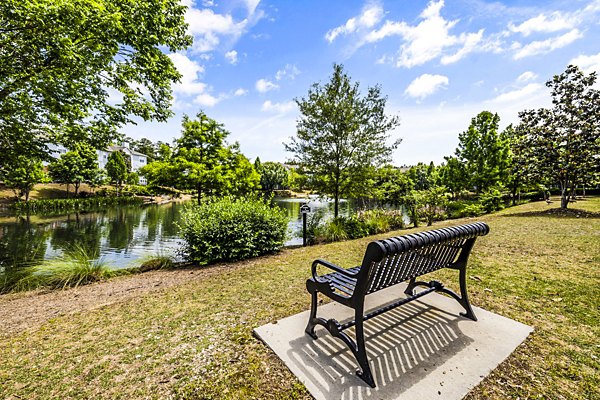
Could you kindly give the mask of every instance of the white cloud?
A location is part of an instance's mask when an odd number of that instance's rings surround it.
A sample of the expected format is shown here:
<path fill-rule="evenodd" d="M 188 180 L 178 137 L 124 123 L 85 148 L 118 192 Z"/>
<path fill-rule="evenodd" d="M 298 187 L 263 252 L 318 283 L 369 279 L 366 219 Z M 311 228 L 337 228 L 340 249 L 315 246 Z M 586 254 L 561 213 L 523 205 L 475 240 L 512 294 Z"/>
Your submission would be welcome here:
<path fill-rule="evenodd" d="M 477 49 L 482 41 L 484 30 L 482 29 L 476 33 L 461 34 L 459 38 L 460 42 L 464 43 L 463 47 L 456 52 L 452 55 L 446 55 L 441 58 L 441 63 L 445 65 L 453 63 L 458 61 L 470 53 Z"/>
<path fill-rule="evenodd" d="M 396 66 L 409 68 L 423 64 L 440 56 L 442 64 L 454 63 L 474 51 L 497 51 L 498 44 L 494 41 L 483 37 L 484 29 L 474 33 L 463 32 L 458 35 L 451 34 L 450 30 L 454 28 L 459 20 L 447 20 L 439 14 L 444 5 L 444 0 L 430 1 L 419 17 L 421 21 L 416 25 L 412 26 L 403 21 L 386 21 L 382 26 L 367 33 L 357 43 L 357 48 L 367 43 L 374 43 L 393 36 L 402 36 L 403 42 L 399 51 L 399 55 L 395 61 Z M 450 55 L 443 54 L 454 49 L 454 53 Z M 386 61 L 386 57 L 378 59 L 378 62 Z"/>
<path fill-rule="evenodd" d="M 557 11 L 548 16 L 541 14 L 527 20 L 518 25 L 514 25 L 513 23 L 509 23 L 508 28 L 512 33 L 520 33 L 524 36 L 529 36 L 530 34 L 539 32 L 546 33 L 550 33 L 574 28 L 576 21 L 575 17 L 564 15 Z"/>
<path fill-rule="evenodd" d="M 327 32 L 325 36 L 326 40 L 331 43 L 340 35 L 346 35 L 366 28 L 370 28 L 380 22 L 383 16 L 383 9 L 379 3 L 368 3 L 362 10 L 360 15 L 349 19 L 345 24 L 332 29 Z"/>
<path fill-rule="evenodd" d="M 493 102 L 500 103 L 514 102 L 525 99 L 533 95 L 545 86 L 537 83 L 531 83 L 521 88 L 500 94 L 492 100 Z"/>
<path fill-rule="evenodd" d="M 248 91 L 246 89 L 242 88 L 238 88 L 234 93 L 235 96 L 242 96 L 246 94 L 247 94 Z"/>
<path fill-rule="evenodd" d="M 286 113 L 294 109 L 296 105 L 294 101 L 292 101 L 281 103 L 274 103 L 269 100 L 268 100 L 263 103 L 261 110 L 264 111 L 269 112 Z"/>
<path fill-rule="evenodd" d="M 557 49 L 564 47 L 583 37 L 583 34 L 578 29 L 574 29 L 564 34 L 541 41 L 533 41 L 517 49 L 516 53 L 513 55 L 514 59 L 519 59 L 539 54 L 545 54 Z"/>
<path fill-rule="evenodd" d="M 203 106 L 208 107 L 212 107 L 214 106 L 224 98 L 223 96 L 215 97 L 207 93 L 204 93 L 199 95 L 194 99 L 194 103 Z"/>
<path fill-rule="evenodd" d="M 279 88 L 279 85 L 276 84 L 268 80 L 264 79 L 260 79 L 256 82 L 255 86 L 256 90 L 261 93 L 265 93 L 271 90 L 273 90 Z"/>
<path fill-rule="evenodd" d="M 227 60 L 232 64 L 234 65 L 237 64 L 238 60 L 237 56 L 238 54 L 236 50 L 231 50 L 224 55 Z"/>
<path fill-rule="evenodd" d="M 600 53 L 594 55 L 580 55 L 569 62 L 569 64 L 576 65 L 578 66 L 586 73 L 596 72 L 600 74 Z"/>
<path fill-rule="evenodd" d="M 256 10 L 260 1 L 254 0 L 246 0 L 245 3 L 247 16 L 243 20 L 236 21 L 231 14 L 221 14 L 214 12 L 211 8 L 197 9 L 192 6 L 188 8 L 185 19 L 189 25 L 188 32 L 194 36 L 193 50 L 200 53 L 212 51 L 219 47 L 223 39 L 226 39 L 230 45 L 234 43 L 251 27 L 263 17 L 264 13 Z"/>
<path fill-rule="evenodd" d="M 204 68 L 201 65 L 182 54 L 177 53 L 173 53 L 168 55 L 174 64 L 176 68 L 182 75 L 181 82 L 174 85 L 173 89 L 175 93 L 179 93 L 187 95 L 203 93 L 206 89 L 206 84 L 199 81 L 199 75 L 204 72 Z"/>
<path fill-rule="evenodd" d="M 536 79 L 538 75 L 531 71 L 527 71 L 523 73 L 517 78 L 517 82 L 519 83 L 523 83 Z"/>
<path fill-rule="evenodd" d="M 294 80 L 296 76 L 300 74 L 299 70 L 296 66 L 291 64 L 287 64 L 283 69 L 277 71 L 275 77 L 277 81 L 281 80 L 285 78 L 292 80 Z"/>
<path fill-rule="evenodd" d="M 245 3 L 249 14 L 251 15 L 255 13 L 257 7 L 260 2 L 260 0 L 244 0 Z"/>
<path fill-rule="evenodd" d="M 423 74 L 411 82 L 405 91 L 405 93 L 414 98 L 422 99 L 434 93 L 441 88 L 448 85 L 449 81 L 447 76 L 439 75 Z"/>

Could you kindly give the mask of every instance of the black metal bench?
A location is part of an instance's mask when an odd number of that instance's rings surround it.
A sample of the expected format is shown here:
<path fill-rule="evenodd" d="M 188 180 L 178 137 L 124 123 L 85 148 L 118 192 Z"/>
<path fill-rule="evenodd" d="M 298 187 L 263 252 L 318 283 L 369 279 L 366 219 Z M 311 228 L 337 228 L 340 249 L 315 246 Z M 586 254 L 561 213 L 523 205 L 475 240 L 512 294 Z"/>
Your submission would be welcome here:
<path fill-rule="evenodd" d="M 468 300 L 466 285 L 466 268 L 469 255 L 477 237 L 485 235 L 489 232 L 489 226 L 481 221 L 468 224 L 416 233 L 372 242 L 368 245 L 361 266 L 345 269 L 323 260 L 317 259 L 312 263 L 312 277 L 306 281 L 307 290 L 311 293 L 312 300 L 310 317 L 305 332 L 316 340 L 315 325 L 322 325 L 335 337 L 340 339 L 351 349 L 361 369 L 356 374 L 372 387 L 376 387 L 368 362 L 365 345 L 363 322 L 385 312 L 435 291 L 448 294 L 459 302 L 466 312 L 461 315 L 476 321 L 477 319 Z M 408 296 L 364 315 L 364 303 L 366 295 L 400 283 L 408 280 L 408 286 L 404 293 Z M 335 319 L 326 320 L 317 316 L 317 293 L 321 293 L 334 300 L 355 310 L 354 320 L 341 324 Z M 418 277 L 442 268 L 459 270 L 460 296 L 437 281 L 417 281 Z M 335 272 L 319 276 L 316 269 L 320 264 Z M 355 326 L 355 341 L 343 331 Z M 427 288 L 416 293 L 414 289 L 419 286 Z"/>

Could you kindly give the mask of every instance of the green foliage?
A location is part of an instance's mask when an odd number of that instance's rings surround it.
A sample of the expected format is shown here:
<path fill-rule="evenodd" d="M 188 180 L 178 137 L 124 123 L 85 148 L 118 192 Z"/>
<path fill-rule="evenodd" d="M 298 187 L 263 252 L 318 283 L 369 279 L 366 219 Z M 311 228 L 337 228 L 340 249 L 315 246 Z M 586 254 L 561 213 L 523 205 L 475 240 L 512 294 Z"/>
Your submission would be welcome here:
<path fill-rule="evenodd" d="M 426 190 L 436 185 L 439 178 L 435 165 L 431 162 L 429 166 L 428 166 L 421 162 L 419 162 L 416 166 L 412 166 L 406 173 L 408 178 L 413 182 L 415 190 Z"/>
<path fill-rule="evenodd" d="M 173 52 L 183 50 L 191 45 L 191 37 L 186 34 L 185 13 L 186 7 L 173 0 L 131 0 L 127 1 L 107 0 L 39 0 L 33 1 L 5 0 L 0 3 L 0 49 L 11 49 L 0 53 L 0 131 L 20 132 L 24 135 L 62 143 L 70 148 L 75 142 L 86 141 L 99 146 L 106 144 L 118 136 L 117 128 L 130 121 L 130 115 L 163 121 L 170 117 L 171 85 L 181 77 L 165 50 Z M 117 92 L 122 97 L 118 102 L 109 101 L 109 92 Z"/>
<path fill-rule="evenodd" d="M 307 225 L 307 236 L 309 244 L 332 242 L 349 239 L 354 239 L 385 232 L 392 230 L 404 228 L 404 218 L 401 210 L 391 210 L 376 209 L 360 211 L 356 214 L 349 217 L 338 217 L 324 223 L 322 214 L 316 213 L 309 218 Z"/>
<path fill-rule="evenodd" d="M 50 175 L 55 182 L 67 184 L 73 184 L 75 187 L 75 195 L 77 195 L 79 190 L 80 184 L 84 182 L 89 182 L 97 180 L 100 175 L 97 162 L 97 154 L 94 148 L 84 143 L 79 143 L 73 146 L 73 149 L 61 155 L 60 157 L 49 164 L 48 168 Z"/>
<path fill-rule="evenodd" d="M 30 158 L 26 153 L 12 158 L 10 164 L 0 167 L 0 178 L 6 186 L 14 191 L 18 199 L 24 197 L 26 201 L 29 201 L 29 194 L 35 184 L 45 182 L 46 178 L 41 161 L 34 158 Z"/>
<path fill-rule="evenodd" d="M 403 203 L 406 208 L 411 221 L 415 228 L 419 226 L 420 214 L 420 208 L 422 207 L 424 200 L 422 191 L 412 190 L 402 198 Z"/>
<path fill-rule="evenodd" d="M 274 190 L 281 189 L 286 189 L 288 186 L 288 173 L 284 166 L 280 163 L 274 162 L 266 162 L 259 165 L 259 169 L 256 168 L 257 163 L 255 161 L 255 169 L 260 175 L 260 184 L 263 190 L 271 194 Z M 261 161 L 258 158 L 257 161 Z"/>
<path fill-rule="evenodd" d="M 124 157 L 120 151 L 112 151 L 109 156 L 105 167 L 109 180 L 117 186 L 119 193 L 120 193 L 121 188 L 126 179 L 128 174 L 127 167 Z"/>
<path fill-rule="evenodd" d="M 134 171 L 135 172 L 128 173 L 126 179 L 126 183 L 130 185 L 139 185 L 139 175 L 138 173 Z"/>
<path fill-rule="evenodd" d="M 138 268 L 139 272 L 145 272 L 153 270 L 169 270 L 175 268 L 176 265 L 174 256 L 166 254 L 163 254 L 159 252 L 159 253 L 153 256 L 148 256 L 142 263 Z"/>
<path fill-rule="evenodd" d="M 17 202 L 10 205 L 10 208 L 19 214 L 38 213 L 63 213 L 76 211 L 79 212 L 99 210 L 120 205 L 141 205 L 144 199 L 126 196 L 114 197 L 108 197 L 96 196 L 87 198 L 57 199 L 52 199 L 34 200 L 24 203 Z"/>
<path fill-rule="evenodd" d="M 153 162 L 156 157 L 156 146 L 153 142 L 146 138 L 144 138 L 137 140 L 130 138 L 126 138 L 127 143 L 129 143 L 129 148 L 133 150 L 141 153 L 146 155 L 147 159 L 147 163 Z"/>
<path fill-rule="evenodd" d="M 76 244 L 69 249 L 61 259 L 48 260 L 38 266 L 22 268 L 21 275 L 10 279 L 0 277 L 0 293 L 15 291 L 26 291 L 40 288 L 57 289 L 63 289 L 69 287 L 76 287 L 102 280 L 119 275 L 128 274 L 127 270 L 113 270 L 109 269 L 106 263 L 95 253 L 91 253 L 82 245 Z"/>
<path fill-rule="evenodd" d="M 244 195 L 258 189 L 260 177 L 248 159 L 240 152 L 238 143 L 227 145 L 225 139 L 229 133 L 224 129 L 223 125 L 210 118 L 204 112 L 199 112 L 194 120 L 184 114 L 182 125 L 182 136 L 176 141 L 177 145 L 174 152 L 165 144 L 160 144 L 160 154 L 157 160 L 148 164 L 141 169 L 140 173 L 145 176 L 150 186 L 168 186 L 186 190 L 197 190 L 199 203 L 206 195 Z"/>
<path fill-rule="evenodd" d="M 158 160 L 151 162 L 139 169 L 140 174 L 145 177 L 149 186 L 154 186 L 173 187 L 177 185 L 177 177 L 179 173 L 176 166 L 168 159 Z"/>
<path fill-rule="evenodd" d="M 380 202 L 394 206 L 400 206 L 403 202 L 404 196 L 410 192 L 414 188 L 414 184 L 407 174 L 402 172 L 400 169 L 391 165 L 387 165 L 377 169 L 373 178 L 373 196 Z"/>
<path fill-rule="evenodd" d="M 439 167 L 440 184 L 448 188 L 454 200 L 460 192 L 468 188 L 468 179 L 465 164 L 460 161 L 455 157 L 450 156 L 445 158 L 445 163 Z"/>
<path fill-rule="evenodd" d="M 504 182 L 507 178 L 510 152 L 508 138 L 498 132 L 500 117 L 487 111 L 482 111 L 472 120 L 468 129 L 459 135 L 459 145 L 456 151 L 456 156 L 459 161 L 464 164 L 469 189 L 473 188 L 479 193 Z"/>
<path fill-rule="evenodd" d="M 204 112 L 200 111 L 196 116 L 195 120 L 184 114 L 182 123 L 182 136 L 177 141 L 177 146 L 174 157 L 174 162 L 180 172 L 179 180 L 182 187 L 196 189 L 198 193 L 199 202 L 205 194 L 211 194 L 217 190 L 221 166 L 225 157 L 226 149 L 225 139 L 229 134 L 222 125 L 207 116 Z"/>
<path fill-rule="evenodd" d="M 300 192 L 304 190 L 308 187 L 308 178 L 305 173 L 302 167 L 297 167 L 289 169 L 288 180 L 288 184 L 291 190 L 295 191 Z"/>
<path fill-rule="evenodd" d="M 382 96 L 380 86 L 369 87 L 365 96 L 361 96 L 358 83 L 352 83 L 350 77 L 345 73 L 342 65 L 334 64 L 334 72 L 329 81 L 323 85 L 316 83 L 312 85 L 306 98 L 295 99 L 301 114 L 297 123 L 297 136 L 292 138 L 290 143 L 285 144 L 286 150 L 294 153 L 296 161 L 305 168 L 307 174 L 313 178 L 313 184 L 320 193 L 331 196 L 334 200 L 334 214 L 336 218 L 339 213 L 339 199 L 343 197 L 353 197 L 367 193 L 366 178 L 373 168 L 389 161 L 393 150 L 399 145 L 399 139 L 388 146 L 388 132 L 399 125 L 399 118 L 395 116 L 388 117 L 385 113 L 386 96 Z"/>
<path fill-rule="evenodd" d="M 427 190 L 421 192 L 422 204 L 421 208 L 419 210 L 420 215 L 424 216 L 427 222 L 428 226 L 431 226 L 435 220 L 440 220 L 445 218 L 446 207 L 448 203 L 448 199 L 446 195 L 447 189 L 441 185 L 437 187 L 432 187 Z"/>
<path fill-rule="evenodd" d="M 475 201 L 459 200 L 450 202 L 447 207 L 447 211 L 449 218 L 453 218 L 472 217 L 483 215 L 485 212 L 481 204 Z"/>
<path fill-rule="evenodd" d="M 480 195 L 479 201 L 483 209 L 486 213 L 490 213 L 499 210 L 503 208 L 503 197 L 501 192 L 496 188 L 491 188 Z"/>
<path fill-rule="evenodd" d="M 549 109 L 527 110 L 518 114 L 521 121 L 517 129 L 519 137 L 518 148 L 527 164 L 526 171 L 543 183 L 548 181 L 561 187 L 561 207 L 566 209 L 577 185 L 593 180 L 593 176 L 598 174 L 598 156 L 600 152 L 600 91 L 593 88 L 597 78 L 596 72 L 586 75 L 575 66 L 571 65 L 561 74 L 555 76 L 545 84 L 551 89 L 553 107 Z"/>
<path fill-rule="evenodd" d="M 326 224 L 320 229 L 319 233 L 321 237 L 322 241 L 329 242 L 333 242 L 345 240 L 349 239 L 349 235 L 346 230 L 345 218 L 341 217 L 337 217 L 330 221 Z"/>
<path fill-rule="evenodd" d="M 273 207 L 266 201 L 253 198 L 240 198 L 224 197 L 222 198 L 210 198 L 198 205 L 191 205 L 183 212 L 180 226 L 182 238 L 185 242 L 182 252 L 187 260 L 203 265 L 220 261 L 236 261 L 278 251 L 283 246 L 287 229 L 287 217 L 284 211 L 277 207 Z"/>

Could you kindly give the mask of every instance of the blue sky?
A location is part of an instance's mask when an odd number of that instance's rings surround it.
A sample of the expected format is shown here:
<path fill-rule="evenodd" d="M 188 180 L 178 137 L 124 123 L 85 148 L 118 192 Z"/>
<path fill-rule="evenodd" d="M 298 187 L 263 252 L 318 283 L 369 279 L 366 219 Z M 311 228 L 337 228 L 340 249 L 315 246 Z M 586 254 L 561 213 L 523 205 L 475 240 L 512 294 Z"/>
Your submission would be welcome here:
<path fill-rule="evenodd" d="M 264 161 L 284 161 L 291 157 L 282 144 L 295 134 L 298 111 L 293 99 L 306 96 L 311 83 L 328 81 L 334 62 L 342 63 L 353 80 L 359 82 L 365 93 L 367 86 L 380 84 L 388 99 L 387 111 L 401 116 L 401 126 L 391 133 L 391 137 L 404 139 L 392 158 L 397 166 L 433 161 L 437 164 L 453 152 L 458 142 L 458 134 L 467 128 L 472 117 L 484 109 L 499 113 L 502 127 L 518 121 L 517 113 L 522 110 L 550 105 L 549 93 L 544 83 L 554 75 L 562 72 L 569 63 L 575 63 L 587 72 L 600 71 L 600 0 L 490 2 L 478 0 L 440 1 L 367 1 L 181 0 L 189 7 L 186 18 L 195 43 L 187 52 L 170 55 L 183 77 L 182 82 L 174 87 L 174 117 L 167 123 L 140 122 L 137 126 L 127 126 L 122 130 L 129 136 L 170 142 L 180 135 L 182 114 L 194 115 L 201 109 L 230 130 L 229 142 L 238 141 L 244 154 L 253 159 L 258 156 Z"/>

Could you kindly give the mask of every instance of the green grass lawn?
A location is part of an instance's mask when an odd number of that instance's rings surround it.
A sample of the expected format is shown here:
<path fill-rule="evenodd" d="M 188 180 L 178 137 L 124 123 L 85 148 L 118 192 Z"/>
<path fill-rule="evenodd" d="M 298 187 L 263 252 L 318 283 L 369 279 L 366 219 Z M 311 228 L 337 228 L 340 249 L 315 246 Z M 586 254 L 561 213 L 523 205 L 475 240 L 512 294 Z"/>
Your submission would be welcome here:
<path fill-rule="evenodd" d="M 253 328 L 308 309 L 311 301 L 304 287 L 311 261 L 319 256 L 347 267 L 358 264 L 371 237 L 358 240 L 283 251 L 279 254 L 232 265 L 230 270 L 174 288 L 74 316 L 59 317 L 36 329 L 0 339 L 0 398 L 173 398 L 234 399 L 244 398 L 275 399 L 311 398 L 305 389 L 270 351 L 251 334 Z M 547 211 L 559 204 L 531 203 L 479 218 L 491 225 L 490 235 L 478 239 L 470 259 L 469 286 L 472 304 L 533 326 L 536 330 L 506 361 L 469 394 L 468 399 L 508 398 L 589 399 L 599 398 L 600 371 L 600 200 L 597 196 L 569 206 L 586 212 L 555 213 Z M 448 272 L 438 273 L 438 278 L 456 289 L 456 274 Z M 458 224 L 466 220 L 440 222 L 437 227 Z M 383 237 L 414 231 L 407 230 L 379 236 Z"/>

